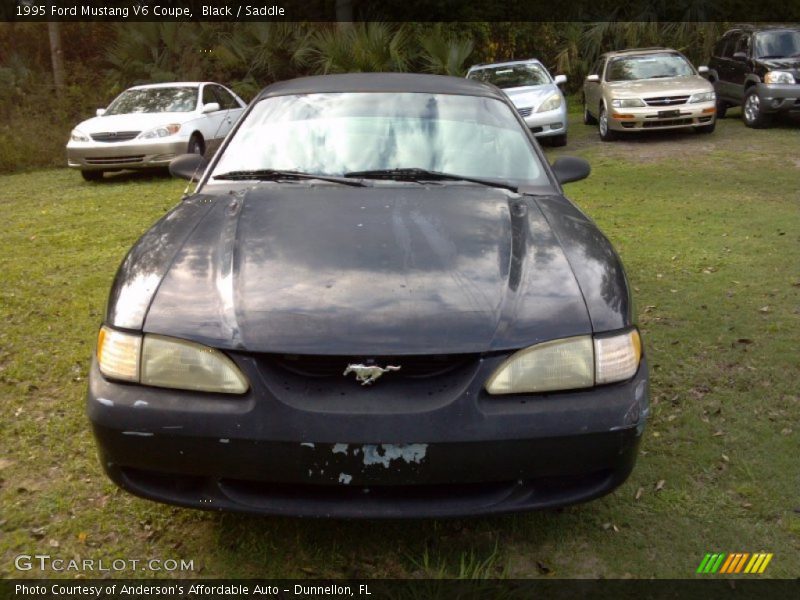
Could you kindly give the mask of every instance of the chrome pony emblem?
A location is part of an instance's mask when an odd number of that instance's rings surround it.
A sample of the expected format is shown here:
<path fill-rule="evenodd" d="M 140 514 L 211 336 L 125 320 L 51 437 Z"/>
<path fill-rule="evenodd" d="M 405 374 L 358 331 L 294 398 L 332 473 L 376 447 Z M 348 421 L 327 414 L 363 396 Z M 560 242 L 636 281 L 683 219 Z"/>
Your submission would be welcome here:
<path fill-rule="evenodd" d="M 342 375 L 346 376 L 351 372 L 356 374 L 356 380 L 364 386 L 372 384 L 385 373 L 391 371 L 399 371 L 402 367 L 388 365 L 384 368 L 375 365 L 353 364 L 349 364 Z"/>

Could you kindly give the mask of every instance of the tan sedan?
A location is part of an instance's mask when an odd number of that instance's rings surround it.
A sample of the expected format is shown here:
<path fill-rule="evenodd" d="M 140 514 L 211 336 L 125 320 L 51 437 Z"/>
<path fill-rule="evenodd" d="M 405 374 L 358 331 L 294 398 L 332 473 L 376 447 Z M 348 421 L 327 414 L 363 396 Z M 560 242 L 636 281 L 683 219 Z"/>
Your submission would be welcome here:
<path fill-rule="evenodd" d="M 584 83 L 584 124 L 598 125 L 601 140 L 606 141 L 616 139 L 620 132 L 633 132 L 656 129 L 692 128 L 701 133 L 712 133 L 715 127 L 715 94 L 712 84 L 699 74 L 707 72 L 707 67 L 695 68 L 682 54 L 674 50 L 662 48 L 650 48 L 606 53 L 594 64 Z"/>

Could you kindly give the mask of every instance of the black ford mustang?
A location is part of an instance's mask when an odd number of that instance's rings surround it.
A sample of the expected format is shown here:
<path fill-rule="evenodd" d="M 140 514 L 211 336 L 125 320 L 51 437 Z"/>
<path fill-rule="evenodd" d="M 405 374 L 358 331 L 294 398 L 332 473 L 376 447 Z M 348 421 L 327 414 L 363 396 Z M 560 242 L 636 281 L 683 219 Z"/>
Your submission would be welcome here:
<path fill-rule="evenodd" d="M 562 194 L 561 183 L 589 175 L 585 160 L 562 158 L 550 167 L 511 103 L 498 89 L 465 79 L 403 74 L 355 74 L 301 79 L 270 85 L 256 98 L 209 166 L 198 156 L 176 158 L 172 172 L 189 176 L 204 170 L 197 189 L 143 235 L 125 258 L 114 281 L 91 372 L 87 407 L 106 472 L 121 487 L 146 498 L 190 507 L 294 515 L 349 517 L 451 516 L 527 510 L 585 501 L 610 492 L 630 474 L 648 413 L 648 376 L 625 275 L 618 256 L 598 228 Z"/>

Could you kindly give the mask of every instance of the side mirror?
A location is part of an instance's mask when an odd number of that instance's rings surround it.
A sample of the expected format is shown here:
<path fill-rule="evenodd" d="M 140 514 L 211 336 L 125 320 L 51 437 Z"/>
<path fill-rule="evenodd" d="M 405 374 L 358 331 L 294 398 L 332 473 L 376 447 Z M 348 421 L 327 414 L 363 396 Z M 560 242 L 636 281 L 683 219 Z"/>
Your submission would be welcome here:
<path fill-rule="evenodd" d="M 702 75 L 705 74 L 706 74 L 710 71 L 709 70 L 708 66 L 699 66 L 698 69 L 698 73 Z"/>
<path fill-rule="evenodd" d="M 206 114 L 219 111 L 220 107 L 219 103 L 215 102 L 204 104 L 201 110 L 201 114 Z"/>
<path fill-rule="evenodd" d="M 100 108 L 96 110 L 96 115 L 97 117 L 101 117 L 105 114 L 106 110 L 105 108 Z"/>
<path fill-rule="evenodd" d="M 591 169 L 589 162 L 584 159 L 576 157 L 565 156 L 557 159 L 552 165 L 552 169 L 559 183 L 563 184 L 584 179 L 589 176 Z"/>
<path fill-rule="evenodd" d="M 567 81 L 567 76 L 562 74 L 558 74 L 554 79 L 554 83 L 557 85 L 561 85 L 566 83 Z"/>
<path fill-rule="evenodd" d="M 171 175 L 191 181 L 198 181 L 207 167 L 208 162 L 202 155 L 193 153 L 189 154 L 183 154 L 176 157 L 169 162 L 169 171 Z"/>
<path fill-rule="evenodd" d="M 585 81 L 588 82 L 598 82 L 601 80 L 600 79 L 599 75 L 595 74 L 591 74 L 586 77 Z"/>
<path fill-rule="evenodd" d="M 733 59 L 738 61 L 745 62 L 747 61 L 747 56 L 745 52 L 735 52 L 733 55 Z"/>

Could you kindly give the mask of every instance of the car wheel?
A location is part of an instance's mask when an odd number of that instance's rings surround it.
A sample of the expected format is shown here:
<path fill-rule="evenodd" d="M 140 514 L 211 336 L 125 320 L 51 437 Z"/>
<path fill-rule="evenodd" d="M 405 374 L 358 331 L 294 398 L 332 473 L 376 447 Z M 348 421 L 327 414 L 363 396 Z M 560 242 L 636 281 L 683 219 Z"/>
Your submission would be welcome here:
<path fill-rule="evenodd" d="M 743 102 L 742 111 L 742 115 L 745 125 L 752 128 L 762 128 L 768 126 L 771 120 L 770 116 L 763 113 L 761 102 L 756 90 L 755 85 L 747 90 Z"/>
<path fill-rule="evenodd" d="M 726 102 L 719 99 L 717 99 L 716 104 L 716 119 L 724 119 L 727 113 L 728 105 Z"/>
<path fill-rule="evenodd" d="M 617 139 L 617 135 L 609 126 L 608 116 L 605 107 L 601 107 L 600 109 L 598 121 L 598 128 L 601 140 L 605 142 Z"/>
<path fill-rule="evenodd" d="M 81 175 L 85 181 L 93 182 L 101 180 L 104 172 L 99 170 L 81 170 Z"/>
<path fill-rule="evenodd" d="M 567 142 L 567 134 L 562 134 L 560 135 L 552 136 L 547 138 L 549 145 L 553 147 L 561 147 L 566 146 Z"/>
<path fill-rule="evenodd" d="M 191 136 L 188 144 L 187 153 L 194 154 L 205 155 L 205 144 L 203 138 L 200 134 L 196 133 Z"/>
<path fill-rule="evenodd" d="M 597 125 L 597 119 L 591 115 L 584 102 L 584 108 L 583 121 L 585 125 Z"/>
<path fill-rule="evenodd" d="M 694 130 L 698 133 L 709 134 L 715 131 L 716 121 L 714 121 L 708 125 L 698 126 L 694 127 Z"/>

